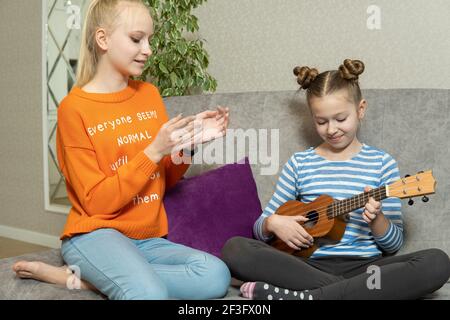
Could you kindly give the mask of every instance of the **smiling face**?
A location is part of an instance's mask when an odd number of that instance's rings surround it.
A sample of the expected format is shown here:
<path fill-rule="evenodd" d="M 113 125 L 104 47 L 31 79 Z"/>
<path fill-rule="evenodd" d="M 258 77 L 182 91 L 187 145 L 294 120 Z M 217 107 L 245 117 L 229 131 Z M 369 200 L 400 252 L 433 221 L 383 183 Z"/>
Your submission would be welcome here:
<path fill-rule="evenodd" d="M 349 98 L 346 90 L 339 90 L 323 97 L 311 97 L 309 103 L 311 112 L 316 129 L 319 135 L 330 148 L 339 150 L 344 149 L 352 143 L 356 136 L 360 120 L 364 117 L 364 112 L 367 104 L 365 100 L 361 100 L 357 108 Z"/>
<path fill-rule="evenodd" d="M 116 9 L 119 14 L 113 30 L 110 34 L 104 29 L 97 30 L 97 43 L 104 53 L 102 58 L 116 70 L 125 76 L 138 76 L 142 74 L 145 63 L 152 53 L 149 42 L 153 33 L 153 22 L 149 13 L 145 6 L 143 5 L 123 1 L 118 3 Z"/>

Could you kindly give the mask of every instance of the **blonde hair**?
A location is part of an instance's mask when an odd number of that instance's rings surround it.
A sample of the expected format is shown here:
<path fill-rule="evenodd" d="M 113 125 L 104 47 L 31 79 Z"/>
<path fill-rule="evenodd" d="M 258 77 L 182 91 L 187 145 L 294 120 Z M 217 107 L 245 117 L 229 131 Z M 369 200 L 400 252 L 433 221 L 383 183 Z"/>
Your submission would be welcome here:
<path fill-rule="evenodd" d="M 120 12 L 116 9 L 119 2 L 126 2 L 139 4 L 146 7 L 142 0 L 92 0 L 89 5 L 83 26 L 79 58 L 76 76 L 76 86 L 81 87 L 90 81 L 95 75 L 99 61 L 99 49 L 95 38 L 96 32 L 98 28 L 105 28 L 112 32 L 116 26 L 117 18 Z"/>

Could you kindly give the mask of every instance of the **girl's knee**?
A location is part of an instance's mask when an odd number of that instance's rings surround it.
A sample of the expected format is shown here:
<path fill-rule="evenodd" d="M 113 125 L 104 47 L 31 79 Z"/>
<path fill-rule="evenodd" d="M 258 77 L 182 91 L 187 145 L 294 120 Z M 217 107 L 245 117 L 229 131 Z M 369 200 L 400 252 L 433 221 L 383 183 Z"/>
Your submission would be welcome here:
<path fill-rule="evenodd" d="M 214 256 L 207 255 L 206 268 L 206 272 L 203 278 L 204 287 L 206 291 L 206 299 L 220 298 L 226 295 L 228 291 L 229 286 L 231 282 L 231 275 L 229 270 L 225 263 L 220 259 Z"/>
<path fill-rule="evenodd" d="M 450 276 L 450 261 L 448 256 L 445 252 L 440 249 L 433 248 L 420 251 L 420 255 L 421 259 L 424 263 L 422 263 L 420 268 L 416 270 L 418 272 L 417 277 L 422 279 L 427 292 L 432 292 L 442 287 L 448 280 Z"/>
<path fill-rule="evenodd" d="M 436 273 L 440 275 L 439 279 L 442 284 L 443 284 L 448 281 L 448 280 L 450 276 L 450 261 L 449 257 L 443 250 L 435 248 L 428 250 L 429 264 L 435 268 Z"/>
<path fill-rule="evenodd" d="M 246 256 L 246 253 L 249 239 L 242 237 L 231 237 L 225 244 L 222 249 L 222 257 L 224 261 L 225 261 L 227 265 L 233 265 L 233 261 L 237 258 L 239 257 L 241 259 Z"/>
<path fill-rule="evenodd" d="M 230 253 L 235 253 L 236 251 L 241 249 L 244 247 L 246 240 L 249 240 L 247 238 L 236 236 L 237 237 L 233 237 L 227 240 L 222 249 L 222 254 L 232 252 Z"/>

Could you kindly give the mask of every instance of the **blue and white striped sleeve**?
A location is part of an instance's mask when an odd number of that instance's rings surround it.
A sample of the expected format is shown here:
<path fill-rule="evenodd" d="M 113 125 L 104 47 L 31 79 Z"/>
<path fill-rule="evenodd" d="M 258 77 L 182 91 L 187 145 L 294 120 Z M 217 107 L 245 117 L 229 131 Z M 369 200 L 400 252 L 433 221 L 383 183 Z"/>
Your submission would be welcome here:
<path fill-rule="evenodd" d="M 268 237 L 264 236 L 263 231 L 263 224 L 266 218 L 271 215 L 284 203 L 289 200 L 295 200 L 297 196 L 297 192 L 296 185 L 298 175 L 297 172 L 298 168 L 296 159 L 294 154 L 287 162 L 284 166 L 280 174 L 276 187 L 275 191 L 272 197 L 259 218 L 255 222 L 253 227 L 253 231 L 255 238 L 266 242 L 272 239 L 273 235 Z"/>
<path fill-rule="evenodd" d="M 382 250 L 387 253 L 393 253 L 399 250 L 403 244 L 403 223 L 401 211 L 401 201 L 399 198 L 391 197 L 382 200 L 382 212 L 390 222 L 389 226 L 385 234 L 379 237 L 374 237 L 375 241 Z M 393 157 L 386 152 L 383 157 L 381 173 L 380 186 L 384 185 L 388 185 L 400 179 L 400 175 L 397 163 Z"/>

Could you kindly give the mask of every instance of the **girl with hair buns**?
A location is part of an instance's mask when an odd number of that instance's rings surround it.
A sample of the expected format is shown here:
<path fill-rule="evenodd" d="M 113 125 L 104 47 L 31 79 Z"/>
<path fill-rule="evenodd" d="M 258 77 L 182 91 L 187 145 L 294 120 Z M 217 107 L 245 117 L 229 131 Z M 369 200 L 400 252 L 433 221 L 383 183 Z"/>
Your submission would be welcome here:
<path fill-rule="evenodd" d="M 30 278 L 70 287 L 97 290 L 110 299 L 198 299 L 219 298 L 226 295 L 230 281 L 230 273 L 223 261 L 209 254 L 167 240 L 168 224 L 166 213 L 162 202 L 165 190 L 175 185 L 188 168 L 195 145 L 223 136 L 228 124 L 228 108 L 219 107 L 217 111 L 205 111 L 194 116 L 169 119 L 158 89 L 150 83 L 133 80 L 129 76 L 140 76 L 151 53 L 149 39 L 153 34 L 153 23 L 148 9 L 141 0 L 92 0 L 89 6 L 83 29 L 76 85 L 61 103 L 58 109 L 57 149 L 59 166 L 65 177 L 68 195 L 72 205 L 61 239 L 61 251 L 63 259 L 70 266 L 56 267 L 37 261 L 19 261 L 12 267 L 20 278 Z M 203 128 L 194 131 L 194 121 Z"/>
<path fill-rule="evenodd" d="M 416 299 L 436 290 L 446 283 L 450 275 L 450 263 L 448 255 L 439 249 L 430 249 L 399 256 L 391 255 L 399 250 L 403 243 L 403 228 L 400 199 L 388 198 L 379 202 L 370 197 L 364 208 L 358 209 L 350 213 L 344 235 L 338 243 L 322 245 L 308 258 L 294 256 L 274 248 L 266 243 L 276 236 L 293 249 L 299 250 L 312 246 L 314 239 L 298 222 L 307 221 L 304 216 L 286 216 L 273 213 L 286 201 L 296 199 L 308 204 L 324 193 L 339 200 L 351 197 L 391 183 L 400 178 L 397 162 L 389 153 L 359 141 L 356 133 L 367 109 L 367 101 L 362 97 L 358 80 L 364 69 L 363 61 L 346 59 L 338 69 L 320 73 L 317 69 L 304 66 L 295 68 L 294 73 L 301 88 L 306 90 L 307 102 L 318 134 L 323 139 L 323 143 L 292 155 L 282 169 L 274 194 L 261 215 L 254 224 L 255 239 L 236 237 L 230 239 L 223 248 L 223 258 L 234 277 L 245 282 L 241 287 L 242 296 L 252 299 L 267 300 L 366 299 Z M 374 268 L 378 271 L 379 281 L 370 281 Z"/>

